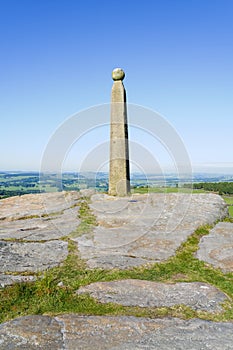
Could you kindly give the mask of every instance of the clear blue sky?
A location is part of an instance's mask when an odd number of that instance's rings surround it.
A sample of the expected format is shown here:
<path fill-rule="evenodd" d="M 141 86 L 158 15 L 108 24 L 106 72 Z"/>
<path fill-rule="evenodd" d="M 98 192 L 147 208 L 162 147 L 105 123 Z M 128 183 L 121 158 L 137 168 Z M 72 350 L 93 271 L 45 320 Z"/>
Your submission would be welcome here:
<path fill-rule="evenodd" d="M 191 159 L 192 163 L 232 163 L 233 135 L 233 0 L 120 0 L 116 1 L 106 0 L 0 0 L 0 43 L 1 47 L 0 66 L 1 163 L 0 170 L 39 170 L 41 157 L 48 141 L 56 128 L 70 115 L 94 105 L 109 102 L 112 83 L 111 74 L 112 69 L 119 66 L 126 71 L 125 85 L 129 102 L 145 106 L 161 113 L 174 127 L 183 140 Z"/>

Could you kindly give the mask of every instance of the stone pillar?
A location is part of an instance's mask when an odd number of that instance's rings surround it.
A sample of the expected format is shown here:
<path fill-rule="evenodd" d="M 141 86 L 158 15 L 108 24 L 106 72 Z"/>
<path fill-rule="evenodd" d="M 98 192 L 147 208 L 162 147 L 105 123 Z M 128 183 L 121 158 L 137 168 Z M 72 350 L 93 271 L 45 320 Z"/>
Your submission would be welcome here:
<path fill-rule="evenodd" d="M 109 194 L 116 196 L 126 196 L 130 194 L 130 183 L 129 160 L 128 133 L 127 115 L 126 94 L 124 86 L 122 82 L 125 76 L 124 70 L 117 68 L 112 71 L 112 77 L 114 81 L 112 89 L 111 102 L 111 115 L 110 138 L 110 158 L 109 181 Z"/>

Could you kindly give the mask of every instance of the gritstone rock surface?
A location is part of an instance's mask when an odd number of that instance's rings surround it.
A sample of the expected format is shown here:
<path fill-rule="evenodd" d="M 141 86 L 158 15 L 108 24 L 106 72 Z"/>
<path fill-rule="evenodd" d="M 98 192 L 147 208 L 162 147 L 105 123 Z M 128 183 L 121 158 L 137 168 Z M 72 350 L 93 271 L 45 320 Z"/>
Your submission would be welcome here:
<path fill-rule="evenodd" d="M 75 350 L 79 349 L 86 350 L 114 350 L 140 350 L 144 349 L 157 350 L 166 350 L 170 349 L 175 350 L 187 349 L 198 350 L 233 350 L 233 323 L 225 323 L 205 321 L 197 319 L 187 320 L 175 319 L 153 319 L 130 317 L 86 316 L 68 315 L 60 315 L 54 318 L 46 316 L 30 316 L 19 318 L 4 324 L 0 325 L 0 349 L 7 350 L 13 349 L 28 350 L 44 349 L 55 350 Z"/>
<path fill-rule="evenodd" d="M 210 235 L 202 237 L 199 244 L 199 249 L 196 255 L 197 258 L 211 264 L 216 268 L 220 268 L 225 272 L 233 272 L 233 223 L 227 222 L 220 222 L 210 231 Z"/>
<path fill-rule="evenodd" d="M 20 196 L 11 197 L 4 199 L 0 200 L 0 220 L 14 220 L 21 219 L 28 216 L 34 216 L 32 215 L 40 216 L 44 214 L 50 214 L 62 211 L 69 208 L 77 203 L 81 196 L 81 192 L 69 191 L 71 192 L 40 193 L 42 194 L 28 194 Z"/>
<path fill-rule="evenodd" d="M 29 243 L 7 242 L 0 241 L 0 248 L 1 252 L 0 259 L 0 272 L 20 272 L 31 271 L 36 272 L 51 268 L 57 265 L 65 259 L 68 255 L 67 242 L 59 241 L 54 241 L 42 243 Z"/>
<path fill-rule="evenodd" d="M 4 288 L 5 286 L 14 284 L 15 283 L 24 282 L 28 282 L 35 281 L 36 279 L 36 277 L 28 275 L 24 276 L 18 275 L 8 275 L 0 274 L 0 287 Z"/>
<path fill-rule="evenodd" d="M 76 294 L 88 293 L 102 303 L 108 303 L 110 302 L 120 304 L 124 306 L 155 307 L 171 307 L 171 306 L 183 304 L 190 307 L 195 310 L 201 310 L 211 312 L 222 311 L 220 304 L 224 302 L 227 298 L 225 294 L 221 292 L 216 288 L 208 284 L 199 282 L 187 283 L 180 283 L 170 284 L 160 283 L 142 280 L 129 279 L 127 280 L 123 280 L 108 282 L 98 282 L 79 288 Z"/>
<path fill-rule="evenodd" d="M 8 274 L 17 272 L 21 273 L 28 272 L 36 272 L 51 268 L 61 263 L 68 256 L 67 242 L 58 239 L 67 235 L 79 225 L 80 221 L 77 217 L 79 203 L 82 193 L 78 192 L 60 192 L 54 193 L 31 194 L 7 198 L 0 201 L 0 285 L 1 287 L 18 282 L 36 280 L 31 276 L 16 276 Z"/>
<path fill-rule="evenodd" d="M 81 236 L 74 239 L 78 244 L 82 259 L 86 259 L 87 263 L 90 268 L 99 267 L 108 269 L 116 267 L 121 269 L 163 261 L 174 255 L 176 250 L 187 238 L 191 234 L 201 225 L 207 224 L 211 224 L 227 215 L 227 207 L 223 200 L 220 196 L 213 194 L 196 194 L 192 195 L 179 193 L 162 194 L 154 193 L 146 195 L 133 195 L 130 197 L 118 198 L 102 194 L 96 194 L 91 197 L 92 201 L 91 207 L 97 218 L 99 226 L 95 228 L 93 233 Z"/>

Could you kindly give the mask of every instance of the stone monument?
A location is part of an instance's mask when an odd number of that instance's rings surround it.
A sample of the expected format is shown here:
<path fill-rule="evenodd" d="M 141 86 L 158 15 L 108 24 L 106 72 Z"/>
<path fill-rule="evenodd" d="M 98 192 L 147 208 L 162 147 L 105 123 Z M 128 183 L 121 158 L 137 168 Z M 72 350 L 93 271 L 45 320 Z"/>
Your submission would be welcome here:
<path fill-rule="evenodd" d="M 129 159 L 128 132 L 127 113 L 126 96 L 126 92 L 122 81 L 123 81 L 125 75 L 124 71 L 120 68 L 115 68 L 112 73 L 112 77 L 114 81 L 112 89 L 111 102 L 111 115 L 110 138 L 110 158 L 109 181 L 109 195 L 120 196 L 126 196 L 130 194 L 130 182 Z"/>

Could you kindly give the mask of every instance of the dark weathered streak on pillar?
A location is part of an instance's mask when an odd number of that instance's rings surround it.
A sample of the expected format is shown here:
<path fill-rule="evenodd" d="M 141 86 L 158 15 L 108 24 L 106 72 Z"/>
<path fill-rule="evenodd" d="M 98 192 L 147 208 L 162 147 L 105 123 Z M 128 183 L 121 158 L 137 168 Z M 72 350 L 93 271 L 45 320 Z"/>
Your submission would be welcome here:
<path fill-rule="evenodd" d="M 128 131 L 127 115 L 126 94 L 122 81 L 125 75 L 123 71 L 118 68 L 113 71 L 112 75 L 114 82 L 112 89 L 111 104 L 111 114 L 110 147 L 110 161 L 109 184 L 109 194 L 112 195 L 123 196 L 127 196 L 130 192 L 130 183 L 129 160 Z"/>

